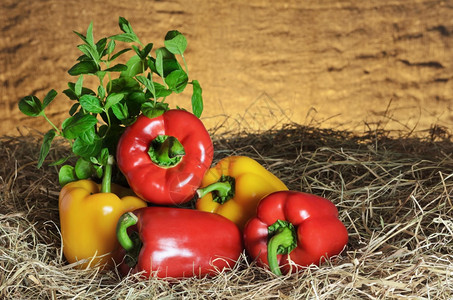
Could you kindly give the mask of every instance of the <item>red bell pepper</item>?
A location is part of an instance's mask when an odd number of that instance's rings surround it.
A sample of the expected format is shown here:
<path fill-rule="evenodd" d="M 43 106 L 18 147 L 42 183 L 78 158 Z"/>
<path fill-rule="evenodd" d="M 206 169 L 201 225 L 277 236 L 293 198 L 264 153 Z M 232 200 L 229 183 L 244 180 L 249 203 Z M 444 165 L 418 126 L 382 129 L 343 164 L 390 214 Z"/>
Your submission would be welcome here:
<path fill-rule="evenodd" d="M 290 260 L 296 264 L 296 268 L 313 264 L 319 265 L 324 260 L 340 253 L 348 242 L 348 231 L 338 217 L 338 210 L 332 202 L 320 196 L 294 191 L 279 191 L 271 194 L 261 200 L 257 208 L 257 215 L 247 223 L 244 232 L 245 249 L 253 258 L 257 258 L 257 263 L 261 266 L 269 266 L 270 270 L 277 275 L 281 275 L 283 270 L 286 274 L 290 269 Z"/>
<path fill-rule="evenodd" d="M 122 274 L 144 272 L 144 277 L 156 276 L 160 278 L 168 277 L 175 278 L 180 278 L 197 276 L 214 275 L 223 269 L 233 267 L 243 250 L 242 237 L 238 227 L 231 221 L 220 215 L 189 209 L 166 207 L 147 207 L 122 215 L 117 226 L 117 237 L 120 244 L 127 252 L 124 260 L 119 269 Z"/>
<path fill-rule="evenodd" d="M 213 155 L 213 145 L 209 134 L 200 120 L 194 114 L 181 110 L 170 110 L 159 116 L 152 119 L 142 115 L 138 118 L 135 123 L 128 127 L 122 135 L 117 145 L 117 163 L 119 168 L 125 176 L 130 186 L 135 193 L 147 201 L 155 204 L 166 205 L 180 204 L 189 201 L 195 194 L 205 173 L 212 163 Z"/>

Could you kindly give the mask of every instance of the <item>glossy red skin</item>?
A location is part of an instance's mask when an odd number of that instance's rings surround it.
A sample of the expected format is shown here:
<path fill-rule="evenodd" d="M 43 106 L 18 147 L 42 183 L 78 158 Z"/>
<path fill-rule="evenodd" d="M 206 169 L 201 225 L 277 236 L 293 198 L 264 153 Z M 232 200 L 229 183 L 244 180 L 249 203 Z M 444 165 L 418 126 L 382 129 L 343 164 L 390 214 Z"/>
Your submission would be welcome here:
<path fill-rule="evenodd" d="M 169 110 L 162 115 L 151 119 L 145 116 L 140 116 L 135 123 L 128 127 L 122 135 L 117 145 L 117 165 L 126 178 L 132 190 L 139 196 L 149 202 L 160 205 L 170 205 L 181 204 L 191 200 L 199 187 L 205 173 L 212 163 L 213 155 L 213 145 L 209 134 L 201 121 L 194 114 L 181 110 Z M 149 145 L 159 135 L 166 135 L 176 137 L 183 146 L 186 153 L 177 165 L 167 168 L 159 166 L 152 161 L 148 154 Z"/>
<path fill-rule="evenodd" d="M 220 215 L 189 209 L 162 207 L 147 207 L 133 212 L 138 218 L 138 223 L 131 229 L 138 232 L 143 245 L 140 252 L 137 265 L 133 269 L 121 267 L 123 274 L 129 272 L 134 273 L 145 271 L 144 277 L 156 276 L 160 278 L 173 278 L 202 277 L 208 275 L 214 275 L 226 268 L 232 268 L 240 256 L 243 250 L 242 237 L 238 227 L 231 221 Z"/>
<path fill-rule="evenodd" d="M 251 257 L 257 258 L 257 263 L 263 267 L 268 267 L 267 251 L 268 233 L 268 227 L 274 223 L 279 219 L 293 224 L 297 233 L 297 247 L 289 254 L 278 255 L 278 260 L 282 273 L 288 273 L 291 267 L 288 261 L 289 256 L 292 262 L 300 266 L 307 266 L 312 264 L 319 265 L 326 257 L 330 257 L 338 254 L 343 250 L 348 241 L 348 232 L 344 225 L 338 218 L 338 211 L 335 205 L 330 201 L 322 197 L 310 194 L 293 191 L 282 191 L 273 193 L 262 199 L 257 208 L 257 215 L 247 223 L 244 232 L 244 240 L 245 248 Z"/>

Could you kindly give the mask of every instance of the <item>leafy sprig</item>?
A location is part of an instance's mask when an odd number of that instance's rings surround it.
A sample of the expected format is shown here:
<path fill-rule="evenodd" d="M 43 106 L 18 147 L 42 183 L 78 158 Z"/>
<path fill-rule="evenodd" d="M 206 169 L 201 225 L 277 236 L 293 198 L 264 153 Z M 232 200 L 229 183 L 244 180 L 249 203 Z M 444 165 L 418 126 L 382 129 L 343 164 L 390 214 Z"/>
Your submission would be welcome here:
<path fill-rule="evenodd" d="M 125 128 L 133 123 L 142 114 L 152 118 L 160 115 L 169 109 L 169 105 L 165 102 L 167 97 L 174 93 L 182 93 L 189 84 L 193 86 L 191 102 L 192 112 L 199 118 L 203 109 L 202 88 L 197 80 L 189 80 L 188 68 L 184 54 L 187 47 L 187 41 L 183 34 L 176 30 L 169 31 L 164 38 L 164 47 L 158 48 L 152 53 L 153 43 L 143 44 L 133 30 L 131 25 L 125 18 L 119 17 L 120 33 L 94 41 L 93 23 L 90 23 L 85 34 L 73 31 L 84 42 L 76 47 L 83 53 L 77 58 L 77 62 L 68 70 L 69 74 L 77 78 L 74 82 L 69 82 L 68 87 L 63 92 L 73 103 L 69 110 L 69 116 L 59 128 L 45 115 L 46 107 L 57 97 L 57 92 L 53 89 L 49 91 L 42 101 L 35 96 L 26 96 L 19 101 L 19 110 L 30 117 L 43 117 L 52 127 L 44 136 L 38 159 L 38 169 L 42 166 L 50 151 L 53 140 L 57 137 L 66 139 L 71 145 L 72 153 L 52 163 L 52 165 L 62 165 L 72 157 L 76 157 L 77 161 L 74 166 L 68 164 L 60 167 L 59 178 L 61 186 L 71 181 L 93 177 L 101 178 L 109 156 L 114 154 L 118 140 Z M 95 90 L 83 85 L 86 76 L 94 76 L 100 82 Z M 116 63 L 117 59 L 129 53 L 133 53 L 124 63 Z M 118 50 L 118 43 L 125 46 Z M 179 58 L 183 63 L 182 67 Z"/>

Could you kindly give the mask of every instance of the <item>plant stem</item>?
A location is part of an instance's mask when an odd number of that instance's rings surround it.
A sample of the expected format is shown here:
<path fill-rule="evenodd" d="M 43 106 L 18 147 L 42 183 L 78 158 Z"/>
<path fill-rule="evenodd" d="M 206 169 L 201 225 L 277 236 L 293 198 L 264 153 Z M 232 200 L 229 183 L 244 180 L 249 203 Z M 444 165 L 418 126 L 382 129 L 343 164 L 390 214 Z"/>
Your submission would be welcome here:
<path fill-rule="evenodd" d="M 109 155 L 107 164 L 105 167 L 102 183 L 101 188 L 101 192 L 104 193 L 110 193 L 111 191 L 111 183 L 112 171 L 112 167 L 114 163 L 114 159 L 113 155 Z"/>
<path fill-rule="evenodd" d="M 268 245 L 268 251 L 267 256 L 270 269 L 275 275 L 280 276 L 282 275 L 278 261 L 277 256 L 279 251 L 282 247 L 287 248 L 292 246 L 295 242 L 293 233 L 291 229 L 287 227 L 283 227 L 278 229 L 277 233 L 269 240 Z"/>
<path fill-rule="evenodd" d="M 136 224 L 138 220 L 137 216 L 135 215 L 131 212 L 126 212 L 128 213 L 123 214 L 118 221 L 116 230 L 117 238 L 122 248 L 123 247 L 126 251 L 130 251 L 135 247 L 134 243 L 127 233 L 127 228 Z"/>

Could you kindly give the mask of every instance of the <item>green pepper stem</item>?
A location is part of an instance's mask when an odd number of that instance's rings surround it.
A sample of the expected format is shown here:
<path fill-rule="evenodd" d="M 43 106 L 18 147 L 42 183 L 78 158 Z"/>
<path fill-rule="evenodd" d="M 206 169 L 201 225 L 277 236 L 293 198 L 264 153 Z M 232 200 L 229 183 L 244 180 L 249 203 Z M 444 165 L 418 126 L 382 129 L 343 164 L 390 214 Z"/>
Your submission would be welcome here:
<path fill-rule="evenodd" d="M 101 193 L 110 193 L 111 191 L 111 183 L 112 171 L 112 167 L 115 162 L 113 155 L 109 155 L 108 158 L 107 164 L 105 167 L 102 183 L 101 188 Z"/>
<path fill-rule="evenodd" d="M 181 157 L 185 155 L 185 150 L 183 146 L 178 139 L 172 136 L 158 136 L 152 143 L 149 148 L 148 153 L 152 161 L 159 165 L 164 166 L 172 166 L 178 163 Z"/>
<path fill-rule="evenodd" d="M 118 221 L 116 230 L 117 238 L 121 246 L 127 251 L 131 251 L 134 247 L 134 243 L 127 233 L 127 228 L 136 224 L 138 220 L 137 216 L 131 212 L 126 212 L 128 213 L 123 214 Z"/>
<path fill-rule="evenodd" d="M 197 193 L 198 197 L 201 198 L 211 192 L 216 191 L 220 197 L 227 197 L 229 192 L 231 191 L 231 184 L 228 182 L 216 182 L 214 183 L 209 185 L 203 188 L 198 188 Z"/>
<path fill-rule="evenodd" d="M 283 227 L 278 229 L 277 233 L 270 239 L 267 246 L 268 250 L 267 256 L 270 269 L 275 275 L 280 276 L 282 275 L 277 258 L 277 254 L 279 254 L 279 249 L 292 247 L 295 243 L 293 231 L 287 227 Z"/>

